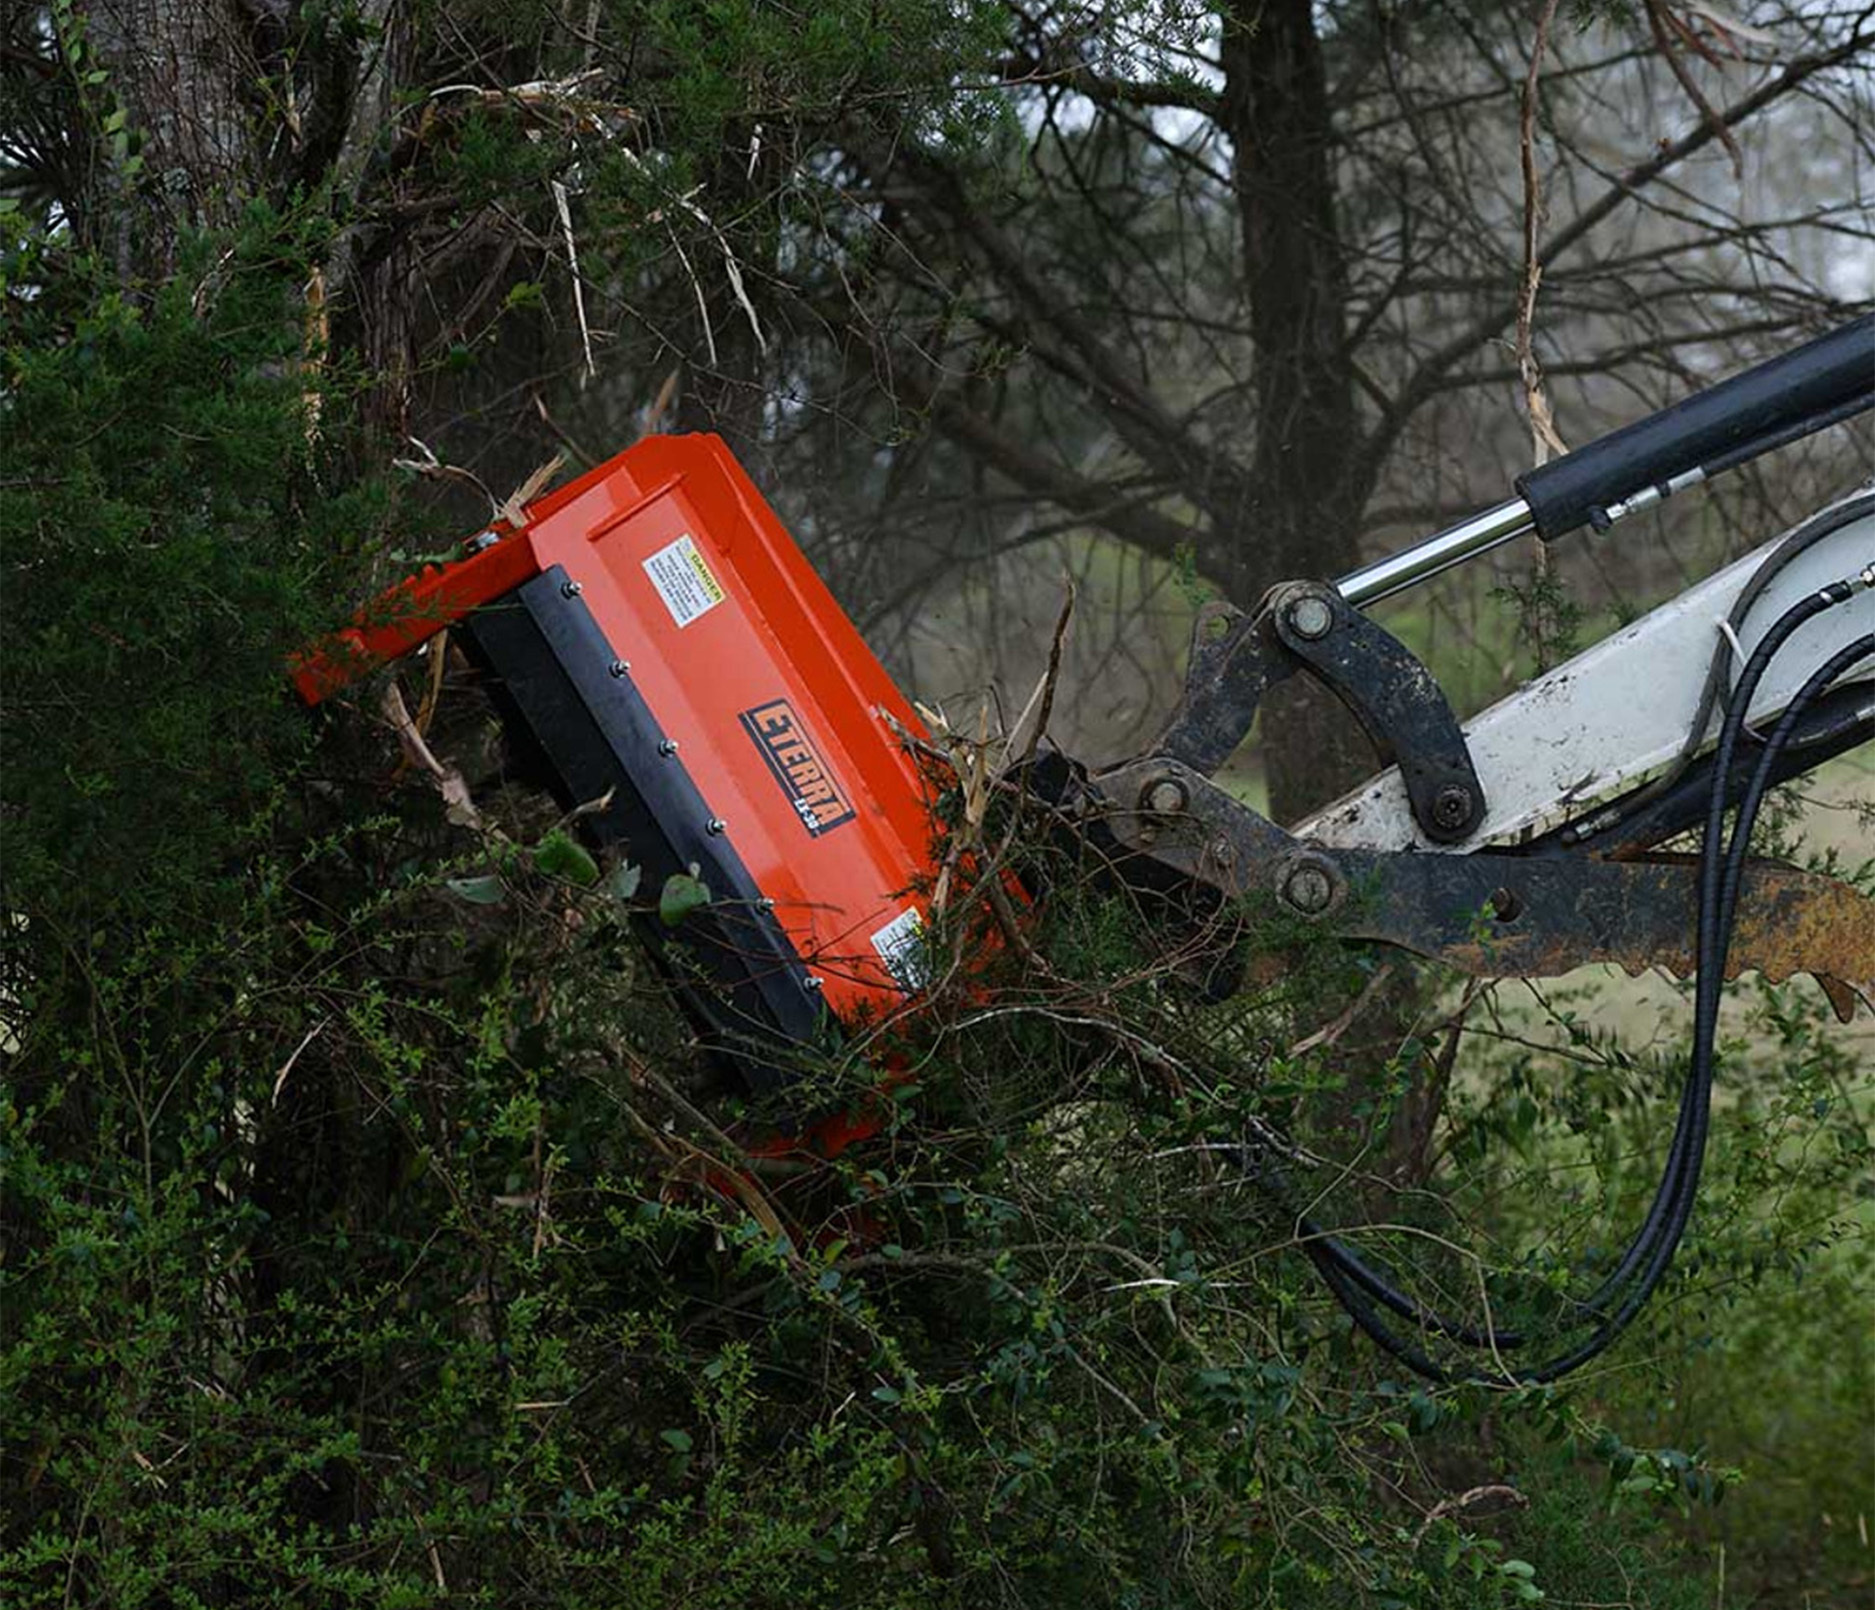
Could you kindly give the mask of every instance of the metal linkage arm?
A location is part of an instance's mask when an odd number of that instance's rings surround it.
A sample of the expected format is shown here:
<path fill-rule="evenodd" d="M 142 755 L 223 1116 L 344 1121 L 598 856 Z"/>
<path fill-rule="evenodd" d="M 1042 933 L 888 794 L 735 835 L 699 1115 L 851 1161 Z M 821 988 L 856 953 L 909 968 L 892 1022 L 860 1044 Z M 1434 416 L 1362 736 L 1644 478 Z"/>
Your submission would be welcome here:
<path fill-rule="evenodd" d="M 1197 620 L 1184 696 L 1152 750 L 1206 775 L 1218 769 L 1246 735 L 1265 691 L 1299 671 L 1306 672 L 1334 692 L 1359 721 L 1382 762 L 1397 762 L 1414 820 L 1435 841 L 1462 840 L 1485 813 L 1484 796 L 1455 717 L 1432 675 L 1403 644 L 1323 584 L 1298 582 L 1275 588 L 1254 613 L 1246 617 L 1227 605 L 1208 605 Z"/>
<path fill-rule="evenodd" d="M 1634 973 L 1658 964 L 1684 976 L 1692 970 L 1698 901 L 1696 862 L 1686 856 L 1612 862 L 1592 857 L 1550 859 L 1487 852 L 1436 856 L 1327 846 L 1295 838 L 1187 767 L 1150 757 L 1091 777 L 1078 815 L 1099 814 L 1120 880 L 1163 890 L 1169 874 L 1249 915 L 1257 908 L 1286 914 L 1338 938 L 1387 943 L 1484 977 L 1552 977 L 1585 965 L 1613 962 Z M 1806 971 L 1821 978 L 1840 1013 L 1852 1006 L 1838 980 L 1875 1001 L 1875 904 L 1844 883 L 1793 868 L 1759 861 L 1747 868 L 1727 971 L 1757 970 L 1775 981 Z M 1215 899 L 1206 901 L 1206 920 L 1217 921 Z"/>
<path fill-rule="evenodd" d="M 1202 923 L 1245 896 L 1258 897 L 1338 937 L 1387 942 L 1480 974 L 1546 976 L 1594 962 L 1688 968 L 1701 914 L 1694 862 L 1646 851 L 1709 810 L 1715 786 L 1742 790 L 1751 766 L 1703 776 L 1692 761 L 1733 655 L 1753 661 L 1731 720 L 1794 721 L 1757 784 L 1803 770 L 1875 732 L 1875 660 L 1856 661 L 1854 645 L 1875 640 L 1875 493 L 1840 503 L 1532 684 L 1459 730 L 1429 673 L 1406 649 L 1325 585 L 1292 582 L 1274 590 L 1251 616 L 1215 604 L 1200 614 L 1184 699 L 1150 754 L 1085 778 L 1076 814 L 1097 819 L 1120 878 L 1142 889 L 1202 891 L 1189 910 Z M 1264 690 L 1300 669 L 1318 677 L 1354 709 L 1390 771 L 1289 833 L 1207 780 L 1248 728 Z M 1875 905 L 1845 884 L 1767 863 L 1747 863 L 1730 951 L 1732 969 L 1818 974 L 1840 1013 L 1850 1008 L 1846 985 L 1875 998 Z M 1630 786 L 1672 761 L 1667 780 L 1637 798 Z M 1825 661 L 1835 689 L 1811 686 Z"/>

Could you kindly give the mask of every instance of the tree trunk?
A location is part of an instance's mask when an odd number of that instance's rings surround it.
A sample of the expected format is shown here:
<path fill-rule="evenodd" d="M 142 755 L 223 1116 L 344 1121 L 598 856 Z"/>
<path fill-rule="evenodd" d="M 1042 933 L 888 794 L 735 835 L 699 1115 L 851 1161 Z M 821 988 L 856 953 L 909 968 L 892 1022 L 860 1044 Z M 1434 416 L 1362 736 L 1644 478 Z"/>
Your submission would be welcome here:
<path fill-rule="evenodd" d="M 234 221 L 252 188 L 252 129 L 243 90 L 256 78 L 255 42 L 240 9 L 229 0 L 92 0 L 83 13 L 83 43 L 107 75 L 105 91 L 115 98 L 142 162 L 134 177 L 120 162 L 111 182 L 121 190 L 121 205 L 110 209 L 118 271 L 127 279 L 140 274 L 159 279 L 174 270 L 179 241 L 190 228 L 222 226 Z"/>
<path fill-rule="evenodd" d="M 1231 138 L 1253 353 L 1256 412 L 1250 499 L 1231 528 L 1218 531 L 1216 562 L 1237 604 L 1248 608 L 1273 582 L 1292 577 L 1332 577 L 1354 566 L 1357 518 L 1370 488 L 1357 471 L 1353 369 L 1346 343 L 1347 272 L 1336 213 L 1331 120 L 1322 50 L 1309 0 L 1239 0 L 1223 8 L 1221 125 Z M 1271 812 L 1279 820 L 1292 820 L 1372 770 L 1374 759 L 1351 720 L 1315 689 L 1292 683 L 1269 699 L 1264 734 Z"/>

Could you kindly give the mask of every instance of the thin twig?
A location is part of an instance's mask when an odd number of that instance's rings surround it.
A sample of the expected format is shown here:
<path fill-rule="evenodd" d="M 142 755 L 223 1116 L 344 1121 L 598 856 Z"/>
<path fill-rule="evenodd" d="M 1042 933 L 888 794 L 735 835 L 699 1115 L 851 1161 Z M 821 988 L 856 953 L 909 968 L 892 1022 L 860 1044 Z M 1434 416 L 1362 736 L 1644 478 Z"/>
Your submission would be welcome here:
<path fill-rule="evenodd" d="M 570 210 L 567 187 L 562 181 L 555 179 L 550 182 L 550 188 L 566 243 L 577 320 L 582 340 L 584 363 L 583 383 L 597 374 L 578 261 L 577 248 Z"/>
<path fill-rule="evenodd" d="M 1547 51 L 1549 32 L 1559 0 L 1543 0 L 1537 21 L 1535 37 L 1523 87 L 1520 122 L 1520 150 L 1523 186 L 1523 264 L 1516 319 L 1516 351 L 1531 427 L 1534 464 L 1541 466 L 1553 455 L 1568 452 L 1556 430 L 1533 346 L 1534 311 L 1543 270 L 1538 245 L 1543 210 L 1535 147 L 1537 97 L 1541 64 Z"/>
<path fill-rule="evenodd" d="M 1377 970 L 1347 1009 L 1331 1022 L 1289 1047 L 1287 1055 L 1291 1057 L 1299 1056 L 1313 1050 L 1333 1046 L 1345 1033 L 1393 974 L 1393 963 L 1385 963 Z"/>
<path fill-rule="evenodd" d="M 273 1086 L 269 1105 L 277 1105 L 291 1071 L 306 1048 L 330 1023 L 328 1019 L 321 1021 L 308 1031 L 280 1068 Z"/>
<path fill-rule="evenodd" d="M 1710 60 L 1715 60 L 1702 46 L 1690 28 L 1670 10 L 1663 0 L 1647 0 L 1646 9 L 1651 30 L 1661 55 L 1707 126 L 1712 129 L 1724 146 L 1732 163 L 1735 178 L 1742 181 L 1744 170 L 1742 151 L 1735 136 L 1720 120 L 1717 111 L 1703 93 L 1676 49 L 1673 35 Z"/>
<path fill-rule="evenodd" d="M 1028 732 L 1020 763 L 1026 765 L 1032 761 L 1049 722 L 1060 673 L 1065 639 L 1076 606 L 1076 587 L 1071 574 L 1063 577 L 1066 589 L 1053 633 L 1047 666 L 1028 704 L 1009 734 L 1010 752 L 1032 715 L 1035 719 Z"/>
<path fill-rule="evenodd" d="M 483 831 L 486 825 L 470 794 L 465 780 L 456 768 L 444 765 L 433 753 L 409 712 L 397 683 L 393 680 L 387 686 L 380 708 L 396 733 L 407 759 L 430 774 L 444 800 L 449 819 L 456 824 Z"/>
<path fill-rule="evenodd" d="M 1441 1519 L 1453 1514 L 1463 1513 L 1478 1503 L 1491 1498 L 1505 1499 L 1512 1507 L 1526 1507 L 1530 1501 L 1527 1495 L 1518 1489 L 1502 1484 L 1487 1484 L 1470 1489 L 1456 1497 L 1441 1500 L 1428 1511 L 1414 1534 L 1412 1544 L 1416 1548 L 1432 1525 Z"/>

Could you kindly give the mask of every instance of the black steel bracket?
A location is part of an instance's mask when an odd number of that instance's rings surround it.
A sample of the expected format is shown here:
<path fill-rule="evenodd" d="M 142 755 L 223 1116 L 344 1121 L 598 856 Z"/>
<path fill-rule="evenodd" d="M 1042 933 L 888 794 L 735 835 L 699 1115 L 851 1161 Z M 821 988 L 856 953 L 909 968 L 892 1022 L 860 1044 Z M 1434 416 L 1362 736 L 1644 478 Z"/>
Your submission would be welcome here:
<path fill-rule="evenodd" d="M 1431 840 L 1443 843 L 1461 842 L 1484 816 L 1486 801 L 1456 716 L 1431 673 L 1406 646 L 1323 583 L 1291 582 L 1274 589 L 1251 616 L 1215 602 L 1202 608 L 1195 626 L 1186 685 L 1179 705 L 1151 751 L 1208 777 L 1218 769 L 1247 734 L 1267 689 L 1301 670 L 1328 687 L 1355 717 L 1383 764 L 1399 765 L 1416 822 Z"/>
<path fill-rule="evenodd" d="M 1383 763 L 1399 765 L 1416 823 L 1435 842 L 1460 842 L 1483 817 L 1485 797 L 1456 717 L 1431 672 L 1403 643 L 1345 602 L 1331 586 L 1294 582 L 1279 590 L 1271 600 L 1272 625 L 1282 644 L 1340 699 L 1355 717 Z"/>

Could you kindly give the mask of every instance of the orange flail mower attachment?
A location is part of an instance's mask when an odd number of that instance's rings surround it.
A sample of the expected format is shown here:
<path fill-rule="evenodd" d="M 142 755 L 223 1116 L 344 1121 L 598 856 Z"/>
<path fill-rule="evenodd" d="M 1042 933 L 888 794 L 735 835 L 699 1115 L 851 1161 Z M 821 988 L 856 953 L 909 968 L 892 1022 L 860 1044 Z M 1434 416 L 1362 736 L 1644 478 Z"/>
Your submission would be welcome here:
<path fill-rule="evenodd" d="M 609 801 L 580 819 L 597 841 L 644 867 L 647 889 L 680 872 L 700 878 L 712 898 L 679 925 L 671 972 L 708 1038 L 759 1088 L 784 1077 L 790 1050 L 818 1038 L 825 1009 L 848 1022 L 894 1010 L 922 983 L 923 895 L 934 872 L 925 784 L 900 735 L 924 732 L 911 708 L 724 444 L 713 436 L 653 436 L 528 507 L 526 523 L 459 561 L 400 584 L 347 631 L 296 666 L 295 683 L 310 704 L 458 620 L 496 680 L 497 698 L 546 755 L 567 806 Z"/>

